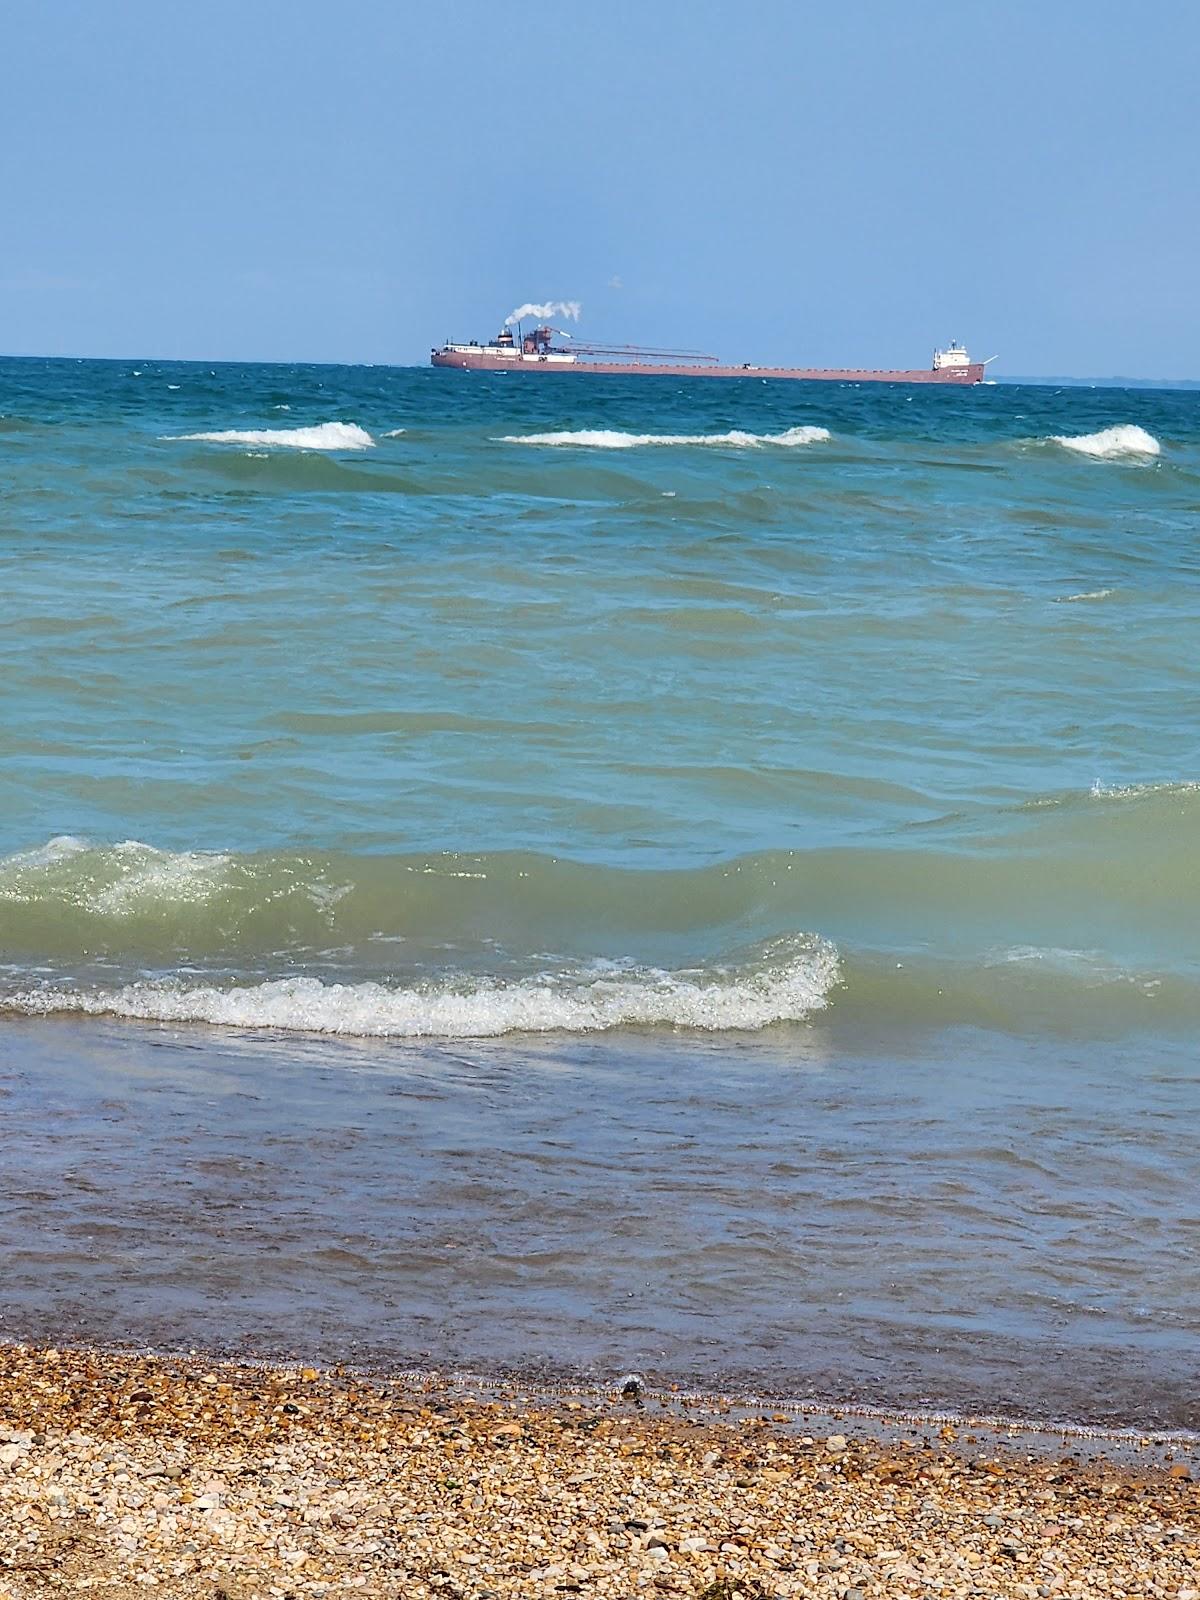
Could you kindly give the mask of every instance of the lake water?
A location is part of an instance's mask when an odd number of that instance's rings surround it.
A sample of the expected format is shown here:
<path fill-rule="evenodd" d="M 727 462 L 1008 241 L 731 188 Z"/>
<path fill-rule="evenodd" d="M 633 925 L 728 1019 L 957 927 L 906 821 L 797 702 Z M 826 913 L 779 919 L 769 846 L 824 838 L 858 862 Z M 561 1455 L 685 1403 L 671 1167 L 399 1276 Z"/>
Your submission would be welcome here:
<path fill-rule="evenodd" d="M 733 381 L 491 377 L 406 369 L 0 361 L 0 1176 L 5 1332 L 596 1376 L 636 1366 L 661 1378 L 786 1394 L 1191 1426 L 1200 1317 L 1197 1088 L 1200 723 L 1196 707 L 1200 394 L 994 385 L 966 391 Z"/>

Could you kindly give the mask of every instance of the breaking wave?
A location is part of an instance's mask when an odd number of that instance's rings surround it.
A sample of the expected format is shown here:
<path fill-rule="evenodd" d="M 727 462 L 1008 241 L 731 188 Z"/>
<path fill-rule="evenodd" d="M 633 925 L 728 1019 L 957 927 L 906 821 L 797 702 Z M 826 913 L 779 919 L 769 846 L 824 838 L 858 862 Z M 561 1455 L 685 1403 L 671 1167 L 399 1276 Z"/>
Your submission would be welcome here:
<path fill-rule="evenodd" d="M 168 437 L 173 441 L 191 441 L 271 448 L 276 447 L 322 451 L 362 450 L 374 447 L 375 441 L 367 431 L 355 424 L 336 421 L 331 421 L 315 425 L 290 429 L 230 430 L 200 432 Z"/>
<path fill-rule="evenodd" d="M 827 428 L 802 424 L 777 434 L 757 434 L 736 430 L 713 434 L 637 434 L 611 430 L 576 430 L 501 437 L 495 442 L 541 446 L 612 449 L 627 449 L 648 446 L 707 446 L 747 448 L 770 446 L 792 447 L 828 441 L 832 435 Z"/>
<path fill-rule="evenodd" d="M 1062 435 L 1051 436 L 1050 442 L 1072 451 L 1098 459 L 1110 459 L 1157 457 L 1161 452 L 1161 444 L 1156 437 L 1138 425 L 1120 424 L 1092 433 L 1078 436 Z"/>
<path fill-rule="evenodd" d="M 761 852 L 687 867 L 621 866 L 518 851 L 357 854 L 345 852 L 164 850 L 135 840 L 113 845 L 64 836 L 0 860 L 0 1016 L 64 1012 L 346 1035 L 459 1038 L 662 1026 L 702 1031 L 757 1030 L 829 1013 L 830 1021 L 1094 1028 L 1135 1024 L 1152 1013 L 1164 1025 L 1200 1026 L 1200 967 L 1188 938 L 1200 864 L 1194 848 L 1200 781 L 1095 786 L 1037 797 L 964 830 L 951 818 L 900 848 L 865 845 Z M 1036 959 L 996 958 L 996 947 L 1038 953 Z"/>
<path fill-rule="evenodd" d="M 1144 783 L 1108 784 L 1096 779 L 1091 788 L 1090 792 L 1092 799 L 1141 799 L 1145 797 L 1161 795 L 1179 797 L 1200 794 L 1200 780 L 1172 780 Z"/>
<path fill-rule="evenodd" d="M 708 1032 L 759 1030 L 776 1023 L 800 1021 L 825 1005 L 839 973 L 836 950 L 822 940 L 779 940 L 743 964 L 675 971 L 603 962 L 569 972 L 548 971 L 510 982 L 492 977 L 450 978 L 403 987 L 376 982 L 340 983 L 302 976 L 231 987 L 169 979 L 130 983 L 110 992 L 62 987 L 27 988 L 0 1000 L 0 1009 L 24 1015 L 79 1013 L 161 1022 L 198 1022 L 225 1026 L 369 1037 L 424 1038 L 486 1038 L 512 1033 L 577 1032 L 662 1026 Z"/>

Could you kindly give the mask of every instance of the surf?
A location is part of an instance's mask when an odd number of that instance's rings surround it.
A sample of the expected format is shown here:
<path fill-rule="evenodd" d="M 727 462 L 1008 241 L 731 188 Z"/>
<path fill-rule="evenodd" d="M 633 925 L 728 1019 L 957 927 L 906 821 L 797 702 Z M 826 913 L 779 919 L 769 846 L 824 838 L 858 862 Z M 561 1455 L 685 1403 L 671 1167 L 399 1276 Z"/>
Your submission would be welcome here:
<path fill-rule="evenodd" d="M 606 429 L 586 429 L 502 436 L 495 442 L 550 447 L 610 449 L 632 449 L 646 447 L 720 447 L 757 449 L 771 446 L 789 448 L 827 442 L 832 436 L 828 428 L 812 425 L 800 425 L 775 433 L 757 434 L 740 430 L 703 434 L 668 434 L 632 433 Z"/>
<path fill-rule="evenodd" d="M 1137 424 L 1118 424 L 1095 432 L 1081 435 L 1051 435 L 1049 442 L 1075 453 L 1102 460 L 1115 460 L 1137 458 L 1156 458 L 1161 454 L 1162 448 L 1160 441 L 1146 429 Z"/>
<path fill-rule="evenodd" d="M 760 1031 L 775 1024 L 801 1021 L 825 1007 L 839 974 L 837 951 L 824 940 L 781 941 L 738 964 L 671 971 L 615 962 L 594 963 L 574 971 L 551 968 L 515 981 L 489 977 L 449 976 L 409 985 L 367 981 L 345 984 L 303 975 L 246 984 L 197 983 L 180 977 L 139 981 L 113 988 L 53 985 L 24 988 L 0 997 L 0 1011 L 27 1016 L 73 1013 L 154 1022 L 187 1022 L 248 1029 L 385 1038 L 485 1039 L 516 1033 L 592 1033 L 635 1028 L 670 1028 L 701 1032 Z"/>
<path fill-rule="evenodd" d="M 281 448 L 322 451 L 365 450 L 375 446 L 375 440 L 370 433 L 356 424 L 337 421 L 328 421 L 320 424 L 287 429 L 230 429 L 164 436 L 164 442 L 200 442 L 261 448 Z"/>

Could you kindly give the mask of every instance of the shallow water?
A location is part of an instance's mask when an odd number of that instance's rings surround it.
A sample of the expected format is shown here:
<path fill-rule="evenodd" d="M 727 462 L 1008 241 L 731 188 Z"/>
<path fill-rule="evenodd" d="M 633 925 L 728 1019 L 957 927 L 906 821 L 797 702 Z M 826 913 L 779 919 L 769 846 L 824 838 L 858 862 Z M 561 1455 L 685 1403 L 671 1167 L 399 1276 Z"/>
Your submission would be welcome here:
<path fill-rule="evenodd" d="M 294 1346 L 575 1371 L 610 1362 L 787 1390 L 1185 1422 L 1192 1416 L 1187 1347 L 1198 1331 L 1194 1239 L 1200 756 L 1194 685 L 1200 396 L 993 386 L 963 393 L 741 382 L 504 379 L 407 370 L 0 362 L 0 943 L 8 1245 L 19 1265 L 6 1305 L 10 1332 L 69 1322 L 95 1337 Z"/>
<path fill-rule="evenodd" d="M 58 1020 L 12 1024 L 1 1065 L 5 1288 L 0 1334 L 408 1366 L 445 1366 L 608 1381 L 633 1368 L 655 1381 L 819 1400 L 1185 1429 L 1200 1427 L 1194 1381 L 1197 1295 L 1194 1137 L 1175 1112 L 1193 1067 L 1190 1050 L 1068 1043 L 1054 1050 L 965 1027 L 907 1040 L 826 1022 L 767 1039 L 674 1037 L 364 1044 Z"/>

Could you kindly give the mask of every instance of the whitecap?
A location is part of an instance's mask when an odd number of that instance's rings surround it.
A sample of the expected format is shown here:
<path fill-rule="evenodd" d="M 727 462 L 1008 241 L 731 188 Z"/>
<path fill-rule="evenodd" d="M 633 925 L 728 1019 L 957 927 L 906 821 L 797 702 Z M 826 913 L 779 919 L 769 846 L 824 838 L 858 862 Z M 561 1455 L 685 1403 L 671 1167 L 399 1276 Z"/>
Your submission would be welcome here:
<path fill-rule="evenodd" d="M 586 1032 L 662 1026 L 703 1032 L 756 1031 L 783 1022 L 799 1022 L 825 1006 L 840 975 L 837 951 L 823 940 L 786 940 L 757 965 L 676 972 L 606 962 L 572 973 L 548 973 L 508 982 L 493 978 L 451 979 L 402 987 L 371 981 L 346 985 L 305 975 L 230 987 L 172 979 L 133 982 L 113 991 L 92 991 L 50 986 L 24 990 L 0 999 L 0 1011 L 39 1015 L 69 1012 L 151 1021 L 371 1037 L 422 1038 L 483 1038 L 515 1033 Z"/>
<path fill-rule="evenodd" d="M 1098 459 L 1112 459 L 1147 457 L 1157 457 L 1161 452 L 1160 440 L 1137 424 L 1119 424 L 1093 433 L 1076 436 L 1061 435 L 1051 436 L 1049 442 L 1083 455 Z"/>
<path fill-rule="evenodd" d="M 179 436 L 168 436 L 172 442 L 193 441 L 214 443 L 329 451 L 360 450 L 374 446 L 375 440 L 366 430 L 352 423 L 330 421 L 312 426 L 289 429 L 227 430 L 200 432 Z"/>
<path fill-rule="evenodd" d="M 98 850 L 86 839 L 68 835 L 54 837 L 39 847 L 0 858 L 0 900 L 24 904 L 41 902 L 64 864 L 91 855 L 91 871 L 71 877 L 66 896 L 73 905 L 91 915 L 116 920 L 173 906 L 206 903 L 226 889 L 231 857 L 215 852 L 163 850 L 133 839 Z"/>
<path fill-rule="evenodd" d="M 407 430 L 403 426 L 384 432 L 383 438 L 396 438 L 405 434 Z"/>
<path fill-rule="evenodd" d="M 827 428 L 802 424 L 777 434 L 757 434 L 736 430 L 713 434 L 639 434 L 610 430 L 572 430 L 517 436 L 502 436 L 494 442 L 540 446 L 613 449 L 627 449 L 648 446 L 706 446 L 748 448 L 771 446 L 791 447 L 829 441 L 831 434 Z"/>
<path fill-rule="evenodd" d="M 116 880 L 100 888 L 90 897 L 89 908 L 99 915 L 118 918 L 130 916 L 161 905 L 204 904 L 226 888 L 230 856 L 214 853 L 190 851 L 176 852 L 161 850 L 137 841 L 125 841 L 111 849 L 121 874 Z"/>
<path fill-rule="evenodd" d="M 91 847 L 88 841 L 73 835 L 58 835 L 52 837 L 43 844 L 34 848 L 9 854 L 0 860 L 0 898 L 4 897 L 6 888 L 10 880 L 17 875 L 53 866 L 86 852 Z"/>
<path fill-rule="evenodd" d="M 1107 784 L 1097 779 L 1091 786 L 1090 794 L 1093 799 L 1124 799 L 1141 798 L 1156 794 L 1182 795 L 1200 792 L 1200 780 L 1170 780 L 1153 782 L 1122 784 Z"/>
<path fill-rule="evenodd" d="M 1096 590 L 1075 593 L 1065 596 L 1055 597 L 1057 603 L 1068 603 L 1094 601 L 1110 597 L 1115 591 L 1109 587 Z"/>

